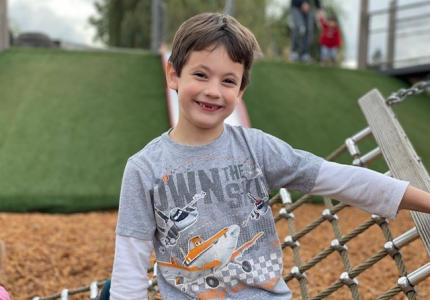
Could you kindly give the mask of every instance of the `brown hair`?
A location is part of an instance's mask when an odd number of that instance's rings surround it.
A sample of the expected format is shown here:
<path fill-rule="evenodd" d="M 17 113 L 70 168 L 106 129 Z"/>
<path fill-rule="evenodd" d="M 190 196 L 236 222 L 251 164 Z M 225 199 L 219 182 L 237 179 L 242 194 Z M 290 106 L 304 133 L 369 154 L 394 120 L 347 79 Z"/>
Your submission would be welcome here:
<path fill-rule="evenodd" d="M 213 50 L 220 46 L 224 46 L 230 58 L 235 62 L 241 63 L 244 67 L 244 71 L 241 83 L 240 90 L 244 90 L 249 83 L 249 72 L 255 56 L 260 53 L 260 48 L 256 39 L 251 31 L 242 25 L 233 17 L 216 13 L 203 13 L 190 18 L 181 25 L 175 35 L 172 47 L 172 53 L 169 59 L 179 77 L 181 75 L 181 71 L 192 51 Z"/>

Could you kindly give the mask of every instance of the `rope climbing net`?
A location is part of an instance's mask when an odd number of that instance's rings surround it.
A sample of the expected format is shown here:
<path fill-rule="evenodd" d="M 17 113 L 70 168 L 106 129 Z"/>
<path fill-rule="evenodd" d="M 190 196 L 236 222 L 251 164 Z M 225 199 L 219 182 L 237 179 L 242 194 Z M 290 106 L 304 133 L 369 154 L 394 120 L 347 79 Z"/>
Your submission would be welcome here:
<path fill-rule="evenodd" d="M 363 299 L 359 289 L 358 276 L 372 267 L 386 257 L 391 258 L 396 265 L 399 279 L 393 286 L 375 299 L 380 300 L 390 299 L 403 292 L 407 299 L 412 300 L 417 299 L 417 293 L 415 287 L 430 276 L 430 263 L 425 264 L 411 272 L 407 272 L 404 260 L 400 250 L 414 241 L 421 238 L 430 255 L 430 215 L 412 212 L 412 216 L 415 222 L 415 227 L 394 238 L 387 220 L 377 215 L 372 215 L 364 222 L 346 234 L 342 235 L 337 214 L 346 208 L 347 204 L 339 203 L 328 198 L 323 199 L 325 208 L 320 216 L 298 232 L 295 227 L 295 213 L 299 208 L 313 200 L 314 195 L 305 195 L 293 203 L 287 190 L 281 189 L 278 194 L 270 199 L 270 205 L 282 206 L 274 218 L 275 223 L 286 222 L 288 226 L 288 236 L 281 242 L 282 251 L 293 251 L 294 267 L 282 277 L 287 282 L 298 280 L 302 300 L 316 300 L 325 299 L 340 289 L 345 286 L 350 290 L 351 299 L 356 300 Z M 388 99 L 384 99 L 377 90 L 373 90 L 358 101 L 370 126 L 345 140 L 347 141 L 325 159 L 332 162 L 345 152 L 351 155 L 353 165 L 363 167 L 367 166 L 378 158 L 383 156 L 390 170 L 385 175 L 409 181 L 416 187 L 430 191 L 430 178 L 420 160 L 414 151 L 390 107 L 392 105 L 403 101 L 410 95 L 420 94 L 430 87 L 430 81 L 416 83 L 411 89 L 404 89 L 392 94 Z M 307 272 L 317 266 L 332 253 L 337 253 L 342 263 L 343 270 L 338 279 L 326 288 L 315 295 L 309 297 Z M 385 241 L 381 246 L 380 251 L 376 252 L 363 262 L 353 267 L 349 256 L 355 255 L 349 251 L 347 243 L 361 235 L 374 226 L 379 227 Z M 300 241 L 315 232 L 316 228 L 328 222 L 332 228 L 334 239 L 327 242 L 327 246 L 308 261 L 302 263 Z M 56 299 L 67 300 L 69 295 L 90 291 L 90 300 L 97 299 L 97 290 L 105 282 L 93 282 L 90 286 L 70 291 L 66 289 L 58 294 L 43 298 L 35 297 L 31 300 L 47 300 Z M 152 266 L 148 271 L 150 278 L 149 299 L 160 299 L 157 281 L 156 267 Z M 358 144 L 373 135 L 376 140 L 378 147 L 364 155 L 360 154 Z M 407 166 L 397 163 L 400 159 L 391 155 L 410 156 L 406 160 Z M 399 148 L 393 149 L 393 145 L 400 145 Z M 414 168 L 409 174 L 408 168 Z M 383 131 L 388 128 L 389 132 Z"/>
<path fill-rule="evenodd" d="M 315 220 L 301 231 L 296 232 L 294 222 L 295 217 L 293 213 L 298 208 L 312 199 L 312 196 L 306 195 L 293 204 L 286 195 L 286 191 L 282 190 L 273 200 L 273 202 L 281 200 L 284 206 L 276 217 L 275 222 L 285 219 L 287 221 L 290 235 L 286 237 L 282 245 L 283 249 L 290 247 L 294 254 L 294 261 L 296 265 L 283 279 L 287 282 L 294 279 L 299 280 L 302 299 L 311 300 L 315 300 L 324 299 L 345 285 L 351 290 L 352 299 L 356 300 L 361 299 L 358 289 L 358 282 L 355 278 L 388 255 L 392 257 L 396 264 L 400 275 L 404 281 L 403 285 L 398 285 L 376 299 L 390 299 L 397 294 L 403 291 L 408 295 L 408 299 L 416 299 L 416 295 L 415 291 L 406 278 L 407 274 L 405 265 L 400 252 L 400 248 L 418 238 L 418 234 L 415 228 L 394 240 L 386 220 L 376 215 L 372 215 L 368 220 L 347 234 L 342 237 L 337 215 L 335 215 L 349 205 L 341 203 L 334 205 L 330 199 L 324 197 L 324 203 L 327 208 L 323 211 L 322 216 Z M 338 252 L 342 260 L 344 271 L 338 280 L 323 291 L 312 297 L 308 296 L 306 272 L 334 252 Z M 352 268 L 349 256 L 348 248 L 346 244 L 354 238 L 363 233 L 368 229 L 376 224 L 380 227 L 386 240 L 383 249 L 361 264 L 354 268 Z M 299 240 L 308 234 L 312 233 L 315 228 L 327 221 L 330 223 L 335 237 L 327 247 L 306 263 L 301 263 L 300 252 L 300 245 Z"/>

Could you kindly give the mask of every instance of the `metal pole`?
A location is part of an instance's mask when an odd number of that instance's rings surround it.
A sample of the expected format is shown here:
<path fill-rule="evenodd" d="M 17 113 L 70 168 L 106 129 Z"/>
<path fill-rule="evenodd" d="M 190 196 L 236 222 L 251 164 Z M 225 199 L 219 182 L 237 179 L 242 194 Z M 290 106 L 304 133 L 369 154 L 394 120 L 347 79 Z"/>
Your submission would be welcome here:
<path fill-rule="evenodd" d="M 368 0 L 361 0 L 360 9 L 360 23 L 359 34 L 358 57 L 358 68 L 363 69 L 367 67 L 368 40 L 369 28 L 369 23 L 368 4 Z"/>
<path fill-rule="evenodd" d="M 387 68 L 392 70 L 394 61 L 395 53 L 395 42 L 396 20 L 397 0 L 393 0 L 390 2 L 388 26 L 387 55 Z"/>
<path fill-rule="evenodd" d="M 235 0 L 226 0 L 224 10 L 224 14 L 232 16 L 234 16 L 235 12 Z"/>
<path fill-rule="evenodd" d="M 8 49 L 10 45 L 9 44 L 9 32 L 8 21 L 7 4 L 7 0 L 0 0 L 0 52 L 1 52 Z"/>
<path fill-rule="evenodd" d="M 159 48 L 160 44 L 160 40 L 159 19 L 159 5 L 158 0 L 152 0 L 152 27 L 151 46 L 151 50 L 154 55 L 158 55 Z"/>
<path fill-rule="evenodd" d="M 162 30 L 161 31 L 161 36 L 160 43 L 166 43 L 167 39 L 167 12 L 168 8 L 166 3 L 164 1 L 160 1 L 159 3 L 161 10 L 162 17 L 160 19 L 161 23 L 160 26 Z"/>

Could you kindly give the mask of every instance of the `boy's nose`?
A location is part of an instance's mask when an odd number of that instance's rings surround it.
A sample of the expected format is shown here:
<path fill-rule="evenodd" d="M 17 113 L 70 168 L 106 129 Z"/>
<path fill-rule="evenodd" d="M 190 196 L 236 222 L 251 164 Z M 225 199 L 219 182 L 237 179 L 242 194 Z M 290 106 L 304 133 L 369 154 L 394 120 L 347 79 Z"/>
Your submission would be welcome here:
<path fill-rule="evenodd" d="M 203 92 L 205 96 L 213 98 L 217 98 L 220 97 L 221 93 L 220 92 L 220 88 L 218 84 L 216 83 L 208 83 Z"/>

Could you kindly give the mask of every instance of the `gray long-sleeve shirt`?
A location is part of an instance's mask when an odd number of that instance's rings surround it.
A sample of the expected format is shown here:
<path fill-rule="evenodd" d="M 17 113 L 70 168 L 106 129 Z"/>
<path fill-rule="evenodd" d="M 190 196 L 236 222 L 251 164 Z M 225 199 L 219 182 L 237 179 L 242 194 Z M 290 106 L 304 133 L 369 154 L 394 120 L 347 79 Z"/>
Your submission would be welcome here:
<path fill-rule="evenodd" d="M 172 141 L 167 133 L 149 143 L 144 149 L 129 159 L 124 173 L 117 229 L 117 235 L 144 241 L 153 241 L 159 270 L 158 281 L 163 299 L 250 299 L 291 299 L 291 293 L 282 278 L 282 253 L 268 200 L 270 190 L 282 187 L 307 193 L 327 195 L 373 213 L 392 218 L 396 216 L 397 208 L 408 184 L 368 170 L 326 162 L 321 158 L 307 152 L 293 149 L 286 143 L 259 130 L 225 125 L 222 135 L 210 144 L 199 146 L 183 146 Z M 114 267 L 113 292 L 119 294 L 114 279 L 126 276 L 120 267 Z M 120 247 L 116 246 L 118 252 L 130 251 L 135 260 L 137 247 Z M 124 282 L 121 287 L 129 293 L 126 299 L 137 299 Z M 136 263 L 136 270 L 142 270 L 142 266 Z M 122 252 L 114 256 L 127 257 Z"/>

